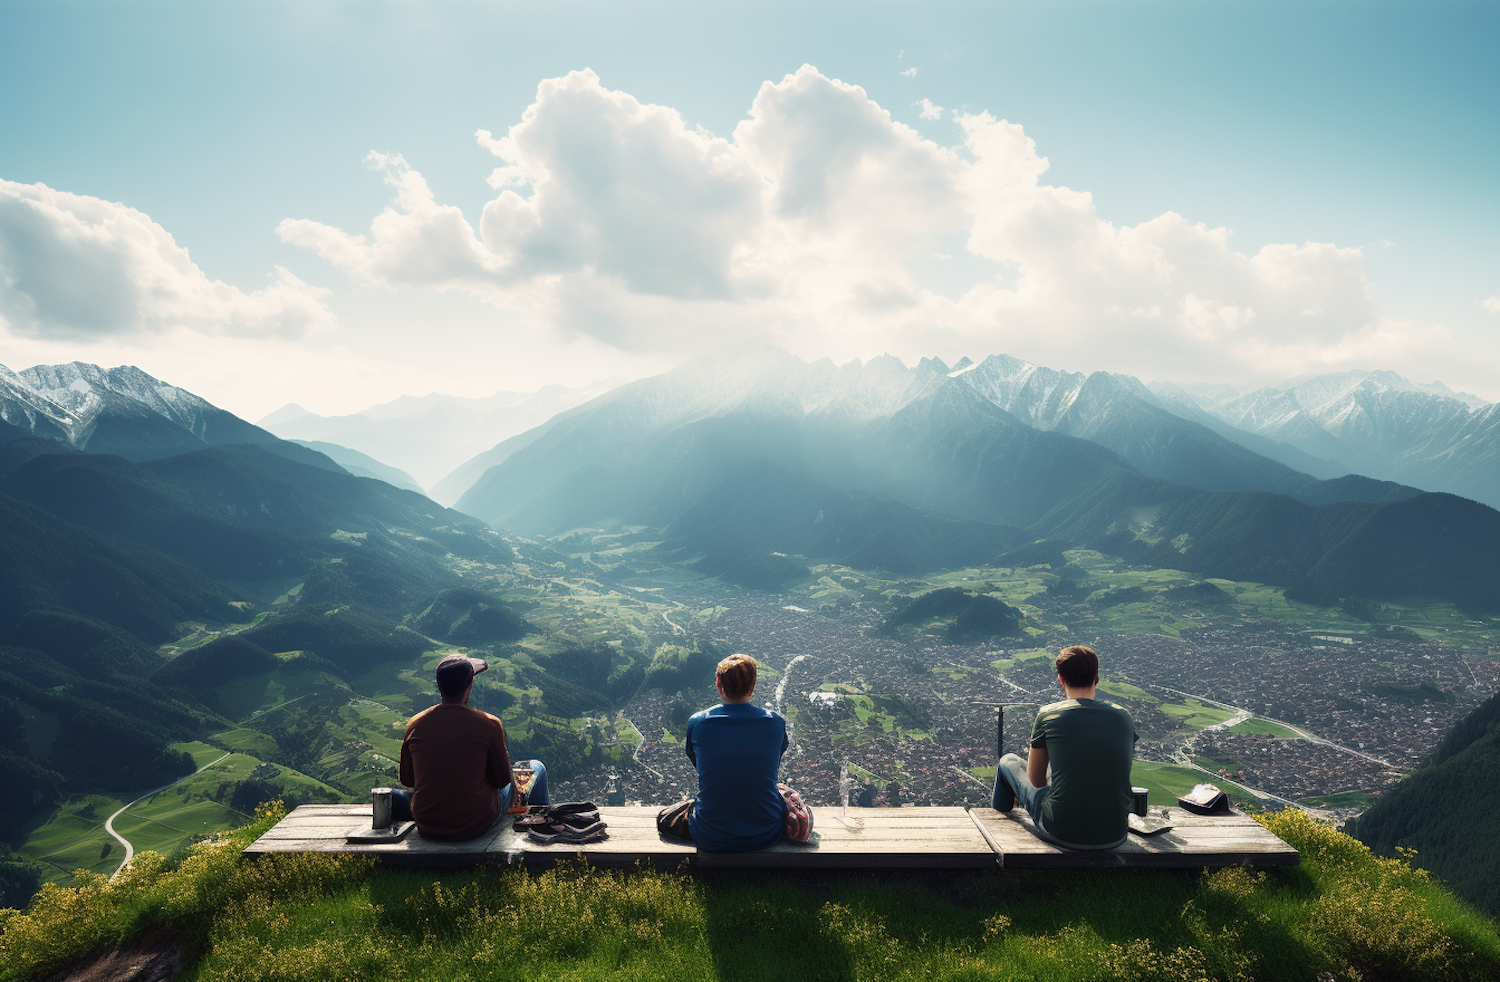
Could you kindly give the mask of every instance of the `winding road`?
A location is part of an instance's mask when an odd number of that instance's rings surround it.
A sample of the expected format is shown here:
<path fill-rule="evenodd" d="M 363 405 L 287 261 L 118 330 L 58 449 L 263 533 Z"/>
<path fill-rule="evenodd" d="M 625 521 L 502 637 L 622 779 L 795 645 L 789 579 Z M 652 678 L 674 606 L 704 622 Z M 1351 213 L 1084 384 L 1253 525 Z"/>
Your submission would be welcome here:
<path fill-rule="evenodd" d="M 116 819 L 134 804 L 177 785 L 226 759 L 232 753 L 225 753 L 221 757 L 170 783 L 146 792 L 121 807 L 106 820 L 104 827 L 107 832 L 124 846 L 125 852 L 122 862 L 110 877 L 112 881 L 132 860 L 134 856 L 134 848 L 131 842 L 117 832 L 113 824 Z"/>
<path fill-rule="evenodd" d="M 786 685 L 789 679 L 791 670 L 795 665 L 809 657 L 805 654 L 801 654 L 790 660 L 783 669 L 781 678 L 778 683 L 775 696 L 775 707 L 777 711 L 781 711 Z"/>

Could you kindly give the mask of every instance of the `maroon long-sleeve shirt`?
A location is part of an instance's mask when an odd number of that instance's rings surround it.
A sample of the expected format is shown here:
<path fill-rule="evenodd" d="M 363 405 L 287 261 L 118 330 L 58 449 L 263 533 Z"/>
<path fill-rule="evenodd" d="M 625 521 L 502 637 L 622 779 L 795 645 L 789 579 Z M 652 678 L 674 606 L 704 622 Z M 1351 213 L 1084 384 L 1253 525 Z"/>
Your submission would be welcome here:
<path fill-rule="evenodd" d="M 497 717 L 460 703 L 441 703 L 418 714 L 408 723 L 401 751 L 400 781 L 413 789 L 412 812 L 422 837 L 450 841 L 473 839 L 487 830 L 499 815 L 497 790 L 514 781 L 503 725 Z"/>

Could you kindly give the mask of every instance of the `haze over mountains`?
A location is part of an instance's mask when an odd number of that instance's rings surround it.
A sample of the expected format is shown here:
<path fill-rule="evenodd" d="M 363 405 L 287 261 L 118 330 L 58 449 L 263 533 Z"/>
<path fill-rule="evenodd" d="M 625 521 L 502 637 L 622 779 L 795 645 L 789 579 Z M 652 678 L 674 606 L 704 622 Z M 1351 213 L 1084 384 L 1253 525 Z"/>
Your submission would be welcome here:
<path fill-rule="evenodd" d="M 720 558 L 731 548 L 742 562 L 757 567 L 767 550 L 899 569 L 961 564 L 976 537 L 1014 547 L 1039 539 L 1086 545 L 1136 561 L 1223 577 L 1264 581 L 1317 597 L 1431 595 L 1494 608 L 1500 595 L 1500 513 L 1472 501 L 1354 477 L 1320 482 L 1166 410 L 1137 381 L 1100 373 L 1086 378 L 1042 371 L 1003 356 L 954 370 L 932 358 L 911 369 L 889 356 L 838 366 L 827 360 L 809 364 L 776 349 L 695 360 L 663 375 L 627 384 L 514 439 L 521 446 L 483 474 L 456 506 L 500 527 L 545 535 L 612 520 L 656 527 L 678 548 Z M 830 535 L 821 526 L 830 514 L 848 514 L 855 499 L 877 525 Z M 952 522 L 948 534 L 934 534 L 935 522 Z"/>
<path fill-rule="evenodd" d="M 1264 437 L 1335 464 L 1339 471 L 1410 484 L 1427 490 L 1451 492 L 1500 508 L 1500 407 L 1465 393 L 1455 393 L 1440 383 L 1417 385 L 1390 371 L 1357 371 L 1302 378 L 1242 395 L 1227 386 L 1178 387 L 1155 382 L 1150 388 L 1170 406 L 1199 409 L 1244 432 Z"/>
<path fill-rule="evenodd" d="M 323 417 L 292 403 L 260 420 L 259 425 L 285 439 L 331 443 L 352 449 L 405 472 L 447 505 L 459 496 L 443 494 L 442 479 L 462 463 L 511 436 L 534 427 L 558 413 L 589 400 L 620 384 L 624 379 L 610 378 L 575 387 L 549 385 L 533 392 L 499 392 L 487 398 L 476 399 L 437 394 L 419 397 L 407 396 L 346 416 Z"/>

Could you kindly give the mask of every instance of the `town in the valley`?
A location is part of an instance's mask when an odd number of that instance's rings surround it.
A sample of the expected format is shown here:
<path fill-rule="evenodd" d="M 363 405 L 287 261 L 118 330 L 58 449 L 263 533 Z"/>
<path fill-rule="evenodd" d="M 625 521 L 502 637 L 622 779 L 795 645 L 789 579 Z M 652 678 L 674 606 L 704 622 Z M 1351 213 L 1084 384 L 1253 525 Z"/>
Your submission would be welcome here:
<path fill-rule="evenodd" d="M 1356 813 L 1395 779 L 1419 765 L 1458 718 L 1500 686 L 1494 653 L 1427 641 L 1408 631 L 1398 637 L 1317 634 L 1272 621 L 1184 629 L 1179 635 L 1097 632 L 1083 636 L 1029 636 L 957 642 L 938 632 L 879 634 L 882 612 L 872 606 L 803 607 L 787 595 L 756 594 L 700 580 L 680 603 L 719 609 L 713 635 L 734 649 L 752 654 L 765 666 L 755 701 L 781 710 L 793 724 L 792 744 L 784 759 L 782 777 L 816 805 L 988 805 L 997 748 L 1024 753 L 1036 706 L 1061 698 L 1050 655 L 1065 643 L 1088 642 L 1102 655 L 1102 695 L 1130 708 L 1138 729 L 1137 771 L 1168 767 L 1178 782 L 1215 781 L 1249 803 L 1272 809 L 1297 804 L 1336 818 Z M 692 794 L 695 775 L 677 737 L 686 699 L 693 711 L 715 702 L 710 688 L 673 697 L 644 691 L 623 708 L 619 724 L 635 727 L 642 739 L 632 754 L 564 781 L 558 793 L 571 798 L 613 795 L 618 799 L 660 803 Z"/>

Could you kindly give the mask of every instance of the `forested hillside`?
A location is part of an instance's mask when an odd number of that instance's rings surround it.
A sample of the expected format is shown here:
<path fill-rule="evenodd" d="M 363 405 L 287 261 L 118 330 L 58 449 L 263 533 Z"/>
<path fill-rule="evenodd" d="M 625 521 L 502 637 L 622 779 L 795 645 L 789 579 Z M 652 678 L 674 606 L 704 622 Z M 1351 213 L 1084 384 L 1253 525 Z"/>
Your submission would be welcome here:
<path fill-rule="evenodd" d="M 1500 914 L 1500 694 L 1489 699 L 1457 724 L 1445 738 L 1426 765 L 1383 794 L 1378 802 L 1350 825 L 1349 832 L 1381 855 L 1395 855 L 1400 848 L 1416 850 L 1415 862 L 1441 876 L 1456 892 L 1493 914 Z"/>
<path fill-rule="evenodd" d="M 226 701 L 226 687 L 244 678 L 327 678 L 333 686 L 385 662 L 416 662 L 435 642 L 400 623 L 451 596 L 461 581 L 452 568 L 457 558 L 504 564 L 513 554 L 498 533 L 421 496 L 293 457 L 316 455 L 296 446 L 288 456 L 259 446 L 227 445 L 138 464 L 112 455 L 80 453 L 59 443 L 13 433 L 0 447 L 0 671 L 0 777 L 12 797 L 0 820 L 0 839 L 13 843 L 66 798 L 149 789 L 193 772 L 194 758 L 171 745 L 230 727 L 240 711 Z M 520 619 L 496 602 L 474 602 L 433 633 L 437 637 L 515 636 Z M 24 900 L 27 874 L 8 858 L 2 862 Z"/>

